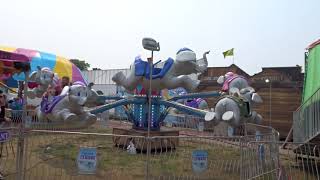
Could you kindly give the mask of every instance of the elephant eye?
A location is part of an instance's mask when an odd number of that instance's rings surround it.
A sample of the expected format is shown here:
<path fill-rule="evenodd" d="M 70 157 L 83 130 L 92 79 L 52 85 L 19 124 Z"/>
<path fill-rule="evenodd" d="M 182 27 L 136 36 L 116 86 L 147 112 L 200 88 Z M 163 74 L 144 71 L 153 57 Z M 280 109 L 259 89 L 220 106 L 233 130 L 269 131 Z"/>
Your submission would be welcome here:
<path fill-rule="evenodd" d="M 80 92 L 78 92 L 77 95 L 80 96 Z"/>

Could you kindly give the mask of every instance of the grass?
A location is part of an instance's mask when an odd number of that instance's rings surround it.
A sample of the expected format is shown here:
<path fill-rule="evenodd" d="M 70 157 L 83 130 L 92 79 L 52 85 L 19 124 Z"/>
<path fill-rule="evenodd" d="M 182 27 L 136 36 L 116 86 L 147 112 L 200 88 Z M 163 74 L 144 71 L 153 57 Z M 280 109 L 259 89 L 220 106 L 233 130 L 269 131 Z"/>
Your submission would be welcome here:
<path fill-rule="evenodd" d="M 319 162 L 318 162 L 311 158 L 309 159 L 302 159 L 300 158 L 296 159 L 296 155 L 292 154 L 281 155 L 280 160 L 283 168 L 284 166 L 285 168 L 283 172 L 289 176 L 289 178 L 300 179 L 318 179 L 317 170 L 319 171 Z"/>
<path fill-rule="evenodd" d="M 27 147 L 26 160 L 26 179 L 33 179 L 31 180 L 44 179 L 122 179 L 145 179 L 147 156 L 144 152 L 132 155 L 127 152 L 125 147 L 116 147 L 113 142 L 112 136 L 104 135 L 85 135 L 56 133 L 52 134 L 44 133 L 30 133 L 26 141 Z M 232 145 L 227 145 L 212 139 L 191 138 L 181 138 L 177 147 L 173 150 L 167 150 L 157 151 L 151 154 L 149 159 L 150 169 L 150 177 L 166 179 L 173 177 L 183 179 L 239 179 L 241 165 L 245 165 L 245 169 L 249 171 L 254 165 L 255 157 L 250 161 L 240 162 L 240 148 Z M 76 160 L 80 147 L 97 147 L 98 159 L 97 171 L 95 175 L 79 175 L 76 163 Z M 208 152 L 208 166 L 207 170 L 200 174 L 194 173 L 192 167 L 192 151 L 201 149 Z M 281 163 L 286 169 L 286 173 L 295 179 L 304 179 L 306 172 L 296 166 L 295 157 L 281 155 Z M 16 159 L 16 149 L 14 149 L 15 155 L 8 154 L 0 159 L 0 169 L 7 174 L 12 174 L 6 179 L 14 179 L 15 157 Z M 93 127 L 82 131 L 89 132 L 112 134 L 112 128 L 99 128 Z M 259 178 L 272 179 L 271 175 L 267 174 Z M 11 146 L 16 147 L 16 140 Z M 316 176 L 307 175 L 311 179 Z M 249 165 L 245 164 L 249 162 Z"/>
<path fill-rule="evenodd" d="M 37 161 L 51 168 L 63 169 L 63 176 L 77 176 L 76 160 L 78 153 L 80 147 L 97 147 L 98 156 L 98 170 L 94 178 L 99 179 L 106 176 L 107 174 L 111 175 L 117 179 L 122 179 L 124 176 L 127 179 L 140 179 L 145 176 L 145 172 L 147 156 L 144 152 L 133 155 L 129 154 L 125 148 L 115 147 L 112 140 L 112 137 L 104 136 L 67 135 L 34 135 L 28 140 L 31 145 L 31 156 L 38 157 Z M 162 151 L 152 153 L 150 159 L 150 175 L 157 177 L 162 175 L 171 176 L 191 177 L 199 175 L 193 173 L 192 168 L 192 162 L 191 158 L 193 150 L 202 149 L 208 151 L 208 169 L 199 176 L 208 178 L 215 174 L 218 180 L 219 176 L 224 177 L 226 173 L 227 169 L 223 169 L 223 165 L 232 161 L 236 161 L 240 159 L 240 151 L 231 147 L 216 145 L 212 142 L 205 144 L 202 142 L 198 142 L 191 139 L 180 140 L 179 145 L 175 150 L 170 150 L 166 152 Z M 37 174 L 41 169 L 42 165 L 38 165 L 35 169 L 34 167 L 31 174 Z M 229 172 L 228 176 L 237 179 L 239 172 Z M 106 130 L 99 130 L 104 132 Z"/>

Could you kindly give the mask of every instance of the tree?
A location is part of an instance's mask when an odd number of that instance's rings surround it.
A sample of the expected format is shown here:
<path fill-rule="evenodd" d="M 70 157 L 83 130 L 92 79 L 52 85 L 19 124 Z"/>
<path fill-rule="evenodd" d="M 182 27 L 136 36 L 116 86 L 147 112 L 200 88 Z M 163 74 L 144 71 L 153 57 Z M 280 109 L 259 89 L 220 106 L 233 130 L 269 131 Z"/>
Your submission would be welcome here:
<path fill-rule="evenodd" d="M 88 69 L 90 66 L 90 64 L 85 62 L 84 60 L 74 59 L 70 59 L 70 61 L 74 64 L 82 71 L 88 70 Z"/>

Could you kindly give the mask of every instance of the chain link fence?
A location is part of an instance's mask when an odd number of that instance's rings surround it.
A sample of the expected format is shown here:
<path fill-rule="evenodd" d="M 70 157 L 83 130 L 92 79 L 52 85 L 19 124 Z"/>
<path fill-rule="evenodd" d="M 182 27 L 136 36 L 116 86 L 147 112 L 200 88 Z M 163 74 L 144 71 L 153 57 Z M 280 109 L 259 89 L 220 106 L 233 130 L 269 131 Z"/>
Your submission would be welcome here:
<path fill-rule="evenodd" d="M 134 179 L 236 179 L 319 179 L 318 163 L 319 159 L 319 147 L 315 144 L 307 144 L 291 143 L 287 144 L 288 149 L 280 149 L 281 142 L 278 141 L 279 133 L 270 127 L 248 124 L 243 126 L 237 135 L 230 136 L 218 135 L 210 130 L 199 128 L 200 118 L 189 124 L 189 120 L 182 121 L 181 126 L 164 126 L 162 131 L 179 130 L 180 136 L 155 136 L 149 137 L 133 135 L 117 135 L 113 133 L 112 128 L 131 128 L 131 122 L 109 119 L 106 125 L 102 126 L 100 120 L 90 128 L 64 131 L 57 129 L 49 130 L 49 126 L 43 130 L 25 127 L 18 123 L 12 127 L 0 127 L 0 177 L 6 179 L 28 179 L 32 180 L 43 179 Z M 96 159 L 92 165 L 96 171 L 89 173 L 81 172 L 81 164 L 79 160 L 82 150 L 90 148 L 94 150 Z M 31 122 L 42 123 L 31 117 Z M 9 137 L 6 132 L 10 133 Z"/>

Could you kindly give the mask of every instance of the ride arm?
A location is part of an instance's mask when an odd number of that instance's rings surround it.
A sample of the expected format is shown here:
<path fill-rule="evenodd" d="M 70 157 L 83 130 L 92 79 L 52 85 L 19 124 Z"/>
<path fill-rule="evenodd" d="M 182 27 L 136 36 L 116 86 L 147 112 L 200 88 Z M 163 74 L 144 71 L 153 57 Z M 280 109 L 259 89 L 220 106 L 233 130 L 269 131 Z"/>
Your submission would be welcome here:
<path fill-rule="evenodd" d="M 131 104 L 136 102 L 138 100 L 134 99 L 123 99 L 116 101 L 102 106 L 96 109 L 90 111 L 90 113 L 95 114 L 101 113 L 103 112 L 119 106 Z"/>
<path fill-rule="evenodd" d="M 86 104 L 86 106 L 90 108 L 93 107 L 99 106 L 107 104 L 107 100 L 117 100 L 115 101 L 119 100 L 124 99 L 124 97 L 116 96 L 108 96 L 93 94 L 88 100 Z"/>
<path fill-rule="evenodd" d="M 124 97 L 118 96 L 106 96 L 100 95 L 98 96 L 99 98 L 97 99 L 100 99 L 104 101 L 109 100 L 119 100 L 124 99 Z"/>
<path fill-rule="evenodd" d="M 198 109 L 183 105 L 179 103 L 171 101 L 160 100 L 158 103 L 167 107 L 172 107 L 178 109 L 178 110 L 183 112 L 192 114 L 198 116 L 202 117 L 204 118 L 208 112 L 203 110 Z"/>
<path fill-rule="evenodd" d="M 0 81 L 0 86 L 2 86 L 6 89 L 9 90 L 14 93 L 18 93 L 18 92 L 9 87 L 5 84 L 1 82 Z"/>
<path fill-rule="evenodd" d="M 217 97 L 221 95 L 220 92 L 216 91 L 212 91 L 210 92 L 194 93 L 185 95 L 181 95 L 173 97 L 174 98 L 169 99 L 169 101 L 174 101 L 182 99 L 187 99 L 200 98 L 204 98 Z"/>

